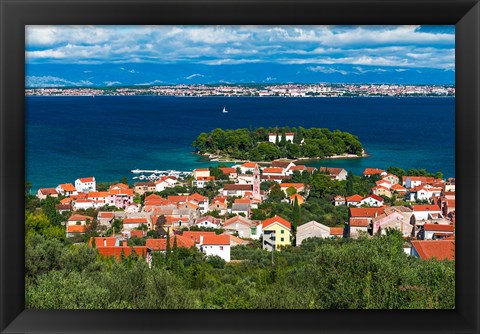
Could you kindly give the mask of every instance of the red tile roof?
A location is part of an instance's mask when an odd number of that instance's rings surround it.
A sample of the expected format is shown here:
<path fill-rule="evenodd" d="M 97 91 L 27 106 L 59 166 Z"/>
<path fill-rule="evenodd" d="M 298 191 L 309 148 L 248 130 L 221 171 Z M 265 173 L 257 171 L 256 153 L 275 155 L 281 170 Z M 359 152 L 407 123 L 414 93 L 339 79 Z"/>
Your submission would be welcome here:
<path fill-rule="evenodd" d="M 93 182 L 95 181 L 94 177 L 87 177 L 83 178 L 79 178 L 79 180 L 83 183 L 89 182 Z"/>
<path fill-rule="evenodd" d="M 248 184 L 225 184 L 223 189 L 229 191 L 227 190 L 244 191 L 251 191 L 253 186 L 254 185 Z"/>
<path fill-rule="evenodd" d="M 145 232 L 141 230 L 131 230 L 130 233 L 130 237 L 134 237 L 141 238 L 145 236 Z"/>
<path fill-rule="evenodd" d="M 344 229 L 343 227 L 330 227 L 330 235 L 343 235 Z"/>
<path fill-rule="evenodd" d="M 146 224 L 148 223 L 147 218 L 143 217 L 140 217 L 136 218 L 126 218 L 123 220 L 123 224 Z"/>
<path fill-rule="evenodd" d="M 228 235 L 224 234 L 222 235 L 205 235 L 203 239 L 203 245 L 230 245 L 230 238 Z"/>
<path fill-rule="evenodd" d="M 227 175 L 232 174 L 236 174 L 237 172 L 235 168 L 219 168 L 222 172 L 222 173 Z"/>
<path fill-rule="evenodd" d="M 58 194 L 55 188 L 40 188 L 39 191 L 44 195 L 56 195 Z"/>
<path fill-rule="evenodd" d="M 302 183 L 282 183 L 280 184 L 281 188 L 286 188 L 293 187 L 297 189 L 303 188 L 304 186 L 304 184 Z"/>
<path fill-rule="evenodd" d="M 68 226 L 67 224 L 66 229 L 67 233 L 85 233 L 87 231 L 87 227 L 84 225 L 72 225 Z"/>
<path fill-rule="evenodd" d="M 445 260 L 443 259 L 454 260 L 455 258 L 455 242 L 452 240 L 412 240 L 412 245 L 418 254 L 421 259 L 426 259 L 435 258 L 439 260 Z"/>
<path fill-rule="evenodd" d="M 349 208 L 350 216 L 351 217 L 368 217 L 372 218 L 376 216 L 377 215 L 379 215 L 383 214 L 384 207 L 373 207 L 371 208 Z"/>
<path fill-rule="evenodd" d="M 182 235 L 182 236 L 190 239 L 196 241 L 194 242 L 199 243 L 200 241 L 200 236 L 215 235 L 215 232 L 211 232 L 195 231 L 184 231 Z"/>
<path fill-rule="evenodd" d="M 373 168 L 366 168 L 363 173 L 363 175 L 373 175 L 385 173 L 385 171 L 381 169 Z"/>
<path fill-rule="evenodd" d="M 354 195 L 346 197 L 347 202 L 360 202 L 364 197 L 360 195 L 356 194 L 354 194 Z"/>
<path fill-rule="evenodd" d="M 366 197 L 365 198 L 371 197 L 372 198 L 378 201 L 382 202 L 384 201 L 382 197 L 379 196 L 374 194 L 371 194 Z"/>
<path fill-rule="evenodd" d="M 121 257 L 122 249 L 124 254 L 127 257 L 132 255 L 132 254 L 134 250 L 136 254 L 140 256 L 145 257 L 147 252 L 147 247 L 145 246 L 135 246 L 131 247 L 125 246 L 116 246 L 114 247 L 97 247 L 99 254 L 103 256 L 110 257 L 115 256 L 113 257 L 119 258 Z"/>
<path fill-rule="evenodd" d="M 263 173 L 276 173 L 280 174 L 284 172 L 283 168 L 275 167 L 268 167 L 263 169 Z"/>
<path fill-rule="evenodd" d="M 73 184 L 69 183 L 65 184 L 61 184 L 59 185 L 64 191 L 68 192 L 72 192 L 76 191 L 76 189 Z"/>
<path fill-rule="evenodd" d="M 351 227 L 368 227 L 370 222 L 370 219 L 368 218 L 350 218 L 349 222 Z"/>
<path fill-rule="evenodd" d="M 435 231 L 450 232 L 454 232 L 454 225 L 433 224 L 424 224 L 423 226 L 425 231 Z"/>
<path fill-rule="evenodd" d="M 95 242 L 95 246 L 98 247 L 103 247 L 107 246 L 112 247 L 116 245 L 117 241 L 118 240 L 114 237 L 97 237 L 93 238 L 90 238 L 89 243 L 90 248 L 92 245 L 92 241 L 94 238 Z"/>
<path fill-rule="evenodd" d="M 411 205 L 412 210 L 415 211 L 441 211 L 440 207 L 437 205 Z"/>
<path fill-rule="evenodd" d="M 262 222 L 262 228 L 265 229 L 271 225 L 275 223 L 278 223 L 289 230 L 291 229 L 291 223 L 279 216 L 275 216 L 275 217 L 267 219 L 263 221 Z"/>
<path fill-rule="evenodd" d="M 241 167 L 250 168 L 256 168 L 254 167 L 258 164 L 254 162 L 246 162 L 240 166 L 243 166 Z"/>
<path fill-rule="evenodd" d="M 69 217 L 68 221 L 84 221 L 88 220 L 92 221 L 93 219 L 93 217 L 77 214 L 73 214 L 73 215 Z"/>
<path fill-rule="evenodd" d="M 175 236 L 171 236 L 170 239 L 170 246 L 173 248 L 175 237 L 177 241 L 177 247 L 180 247 L 189 248 L 195 245 L 195 241 L 191 239 L 184 236 L 177 235 Z M 146 242 L 146 247 L 153 249 L 151 250 L 160 251 L 165 251 L 166 249 L 166 239 L 147 239 Z"/>
<path fill-rule="evenodd" d="M 88 198 L 97 198 L 108 197 L 109 195 L 109 193 L 105 191 L 98 192 L 94 191 L 95 192 L 89 192 L 88 194 Z"/>
<path fill-rule="evenodd" d="M 98 217 L 102 219 L 110 219 L 114 217 L 114 212 L 104 211 L 102 211 L 98 213 Z"/>

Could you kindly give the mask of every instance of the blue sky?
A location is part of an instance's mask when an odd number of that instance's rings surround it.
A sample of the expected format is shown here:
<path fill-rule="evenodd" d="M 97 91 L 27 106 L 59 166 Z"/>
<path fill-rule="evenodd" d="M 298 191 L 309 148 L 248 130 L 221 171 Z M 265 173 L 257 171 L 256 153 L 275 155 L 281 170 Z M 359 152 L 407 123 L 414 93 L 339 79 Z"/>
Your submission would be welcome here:
<path fill-rule="evenodd" d="M 455 26 L 26 26 L 26 87 L 72 86 L 111 86 L 197 83 L 280 83 L 291 82 L 314 83 L 319 82 L 342 83 L 401 83 L 424 84 L 454 84 L 455 70 Z"/>

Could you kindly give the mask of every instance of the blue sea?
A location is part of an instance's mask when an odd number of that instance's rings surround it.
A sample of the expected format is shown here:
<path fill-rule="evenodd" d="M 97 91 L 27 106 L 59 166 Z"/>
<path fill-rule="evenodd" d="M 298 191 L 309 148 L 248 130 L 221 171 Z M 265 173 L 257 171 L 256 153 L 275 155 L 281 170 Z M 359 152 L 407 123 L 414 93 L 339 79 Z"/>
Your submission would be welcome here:
<path fill-rule="evenodd" d="M 365 158 L 326 160 L 308 163 L 312 166 L 342 167 L 359 175 L 367 167 L 387 168 L 394 165 L 403 168 L 424 168 L 432 172 L 442 171 L 445 177 L 453 177 L 455 173 L 455 98 L 401 98 L 387 97 L 345 98 L 209 97 L 98 96 L 94 97 L 26 97 L 26 180 L 32 182 L 34 190 L 43 187 L 54 187 L 61 183 L 73 182 L 78 177 L 95 176 L 98 181 L 119 181 L 123 176 L 132 177 L 131 169 L 172 169 L 185 171 L 217 164 L 203 160 L 193 153 L 192 143 L 199 133 L 218 128 L 226 129 L 275 126 L 318 127 L 346 131 L 358 136 L 369 156 Z M 229 112 L 222 113 L 224 105 Z"/>

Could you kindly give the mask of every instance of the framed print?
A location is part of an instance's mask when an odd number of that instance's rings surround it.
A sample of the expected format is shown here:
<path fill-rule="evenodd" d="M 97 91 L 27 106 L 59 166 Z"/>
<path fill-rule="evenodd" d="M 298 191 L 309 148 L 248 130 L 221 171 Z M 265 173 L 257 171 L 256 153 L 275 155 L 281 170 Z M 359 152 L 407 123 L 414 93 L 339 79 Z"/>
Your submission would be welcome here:
<path fill-rule="evenodd" d="M 478 230 L 479 36 L 479 2 L 428 1 L 424 2 L 320 1 L 196 1 L 107 1 L 23 2 L 2 0 L 1 207 L 1 332 L 317 332 L 478 332 Z"/>

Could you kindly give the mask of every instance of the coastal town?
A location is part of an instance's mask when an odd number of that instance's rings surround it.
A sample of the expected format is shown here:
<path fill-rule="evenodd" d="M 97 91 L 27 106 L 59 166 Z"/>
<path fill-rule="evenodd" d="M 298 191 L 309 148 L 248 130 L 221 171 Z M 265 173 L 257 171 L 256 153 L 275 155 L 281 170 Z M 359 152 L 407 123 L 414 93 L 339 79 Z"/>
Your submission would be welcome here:
<path fill-rule="evenodd" d="M 31 87 L 25 90 L 26 96 L 129 96 L 142 95 L 165 96 L 197 97 L 216 96 L 234 97 L 247 96 L 270 97 L 377 97 L 383 96 L 388 97 L 418 97 L 422 96 L 443 97 L 455 96 L 455 87 L 451 85 L 414 85 L 392 84 L 330 84 L 326 83 L 312 84 L 270 84 L 266 85 L 258 84 L 245 85 L 237 84 L 200 84 L 158 85 L 154 86 L 106 87 L 45 87 L 37 88 Z"/>
<path fill-rule="evenodd" d="M 263 250 L 279 252 L 289 247 L 302 247 L 302 243 L 309 238 L 342 239 L 375 238 L 385 234 L 391 229 L 399 231 L 404 239 L 404 250 L 409 256 L 425 259 L 454 260 L 455 208 L 455 180 L 429 176 L 397 175 L 378 168 L 367 168 L 359 178 L 373 185 L 368 193 L 340 193 L 328 196 L 332 207 L 348 210 L 348 219 L 332 224 L 319 219 L 305 222 L 294 215 L 265 214 L 266 204 L 277 200 L 296 212 L 311 201 L 312 192 L 322 190 L 314 183 L 320 180 L 332 184 L 350 182 L 349 173 L 345 169 L 329 167 L 312 168 L 291 160 L 279 159 L 266 165 L 249 161 L 229 167 L 198 168 L 189 173 L 159 176 L 154 180 L 138 181 L 131 185 L 124 183 L 112 183 L 104 190 L 99 190 L 94 176 L 80 177 L 72 183 L 61 183 L 57 187 L 38 189 L 36 195 L 41 202 L 53 197 L 56 202 L 55 209 L 68 217 L 63 223 L 67 238 L 86 242 L 103 256 L 119 258 L 135 252 L 151 263 L 151 252 L 165 253 L 173 247 L 197 248 L 206 256 L 217 256 L 227 262 L 232 261 L 231 249 L 240 245 L 256 245 Z M 313 177 L 313 182 L 298 182 L 302 178 L 306 180 Z"/>

